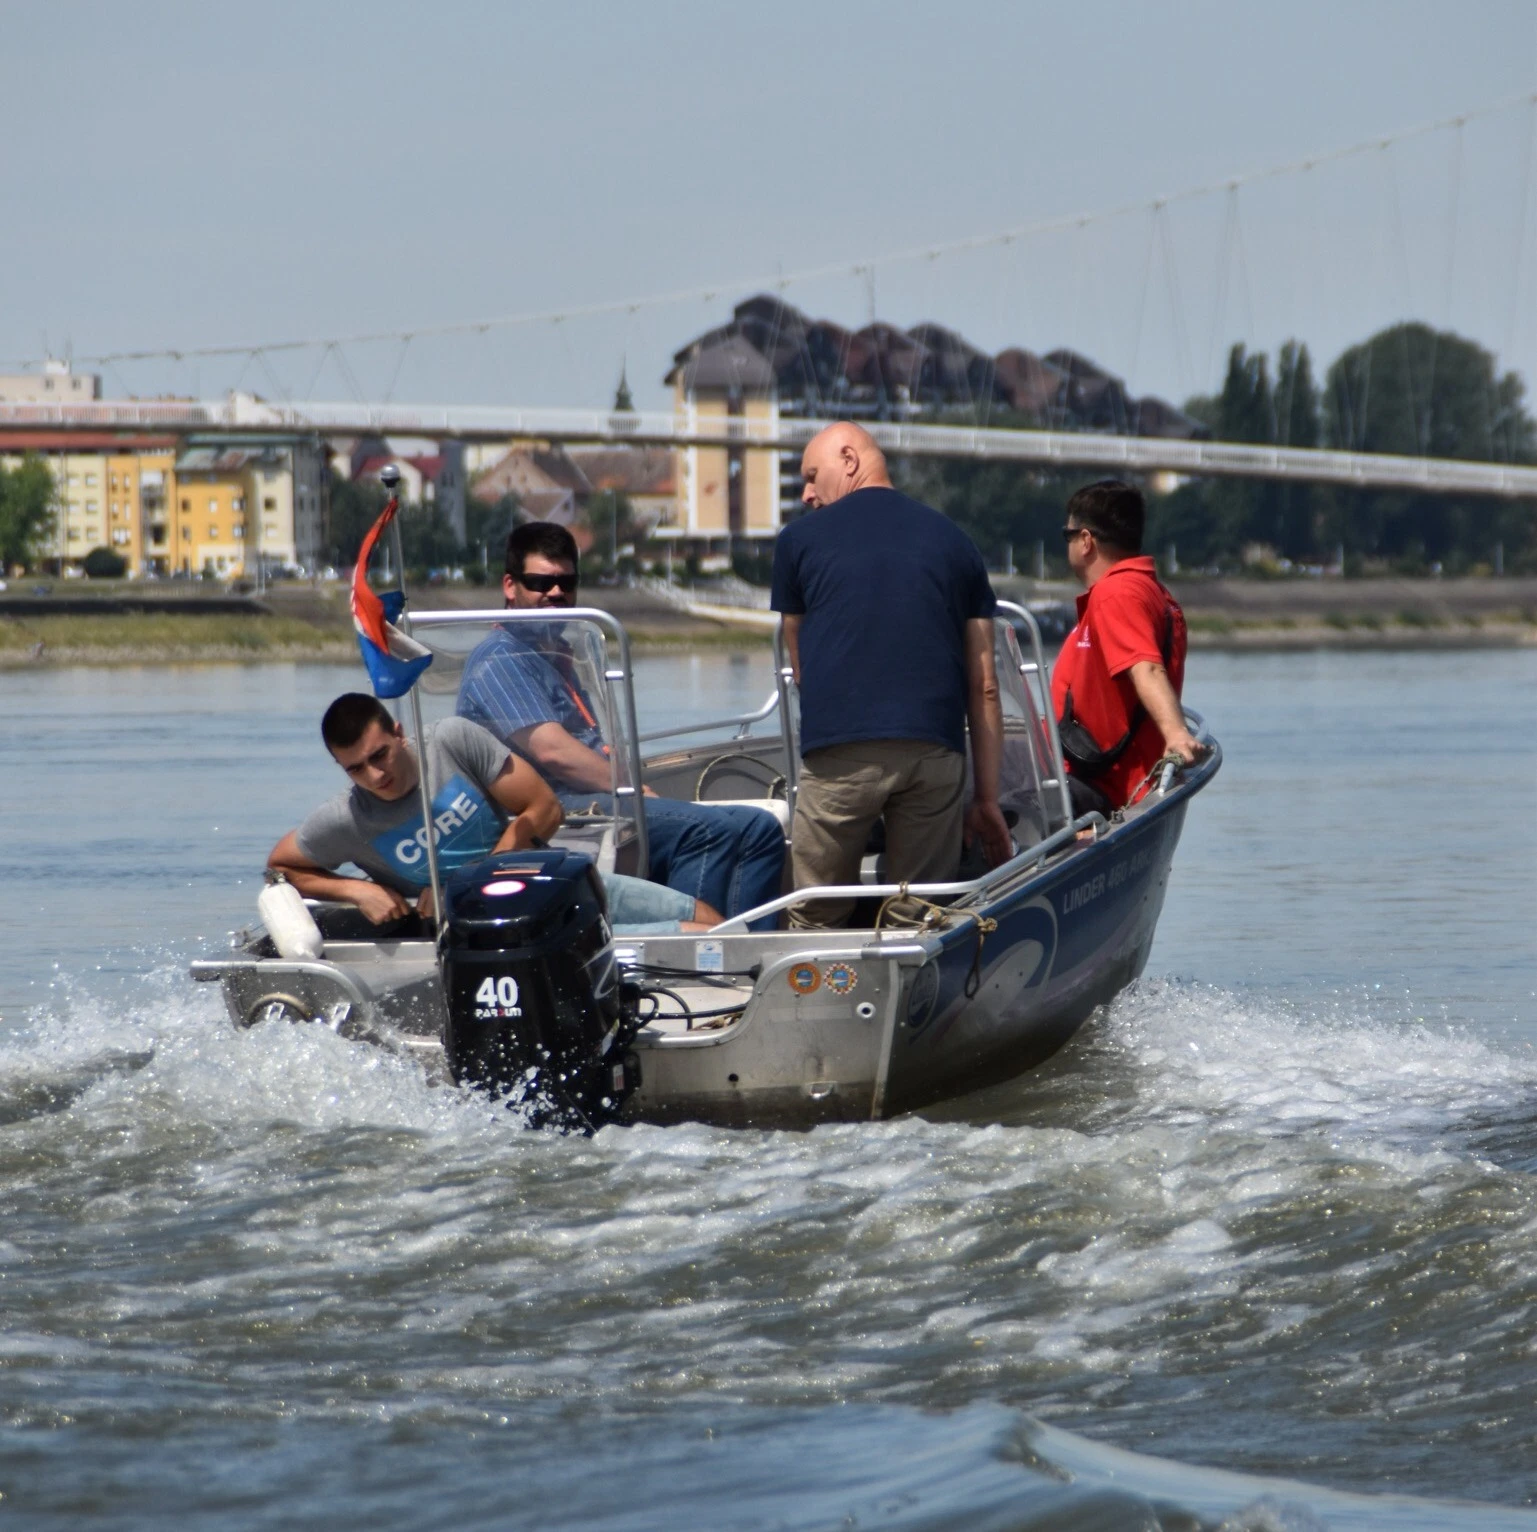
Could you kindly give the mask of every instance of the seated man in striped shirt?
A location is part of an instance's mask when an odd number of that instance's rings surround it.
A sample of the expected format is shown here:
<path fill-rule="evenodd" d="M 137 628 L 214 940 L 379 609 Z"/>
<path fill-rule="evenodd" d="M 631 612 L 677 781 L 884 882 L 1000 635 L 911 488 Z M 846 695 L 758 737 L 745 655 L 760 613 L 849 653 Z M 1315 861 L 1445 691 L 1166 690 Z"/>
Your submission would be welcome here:
<path fill-rule="evenodd" d="M 610 764 L 594 708 L 558 638 L 558 621 L 533 632 L 521 625 L 496 629 L 468 656 L 458 697 L 457 713 L 480 724 L 532 762 L 552 785 L 567 811 L 612 813 Z M 645 810 L 652 878 L 733 916 L 779 896 L 786 848 L 779 822 L 765 811 L 733 805 L 713 805 L 659 798 L 647 791 Z M 503 593 L 509 609 L 558 611 L 573 605 L 578 581 L 576 544 L 567 529 L 555 523 L 535 522 L 519 525 L 507 539 Z"/>

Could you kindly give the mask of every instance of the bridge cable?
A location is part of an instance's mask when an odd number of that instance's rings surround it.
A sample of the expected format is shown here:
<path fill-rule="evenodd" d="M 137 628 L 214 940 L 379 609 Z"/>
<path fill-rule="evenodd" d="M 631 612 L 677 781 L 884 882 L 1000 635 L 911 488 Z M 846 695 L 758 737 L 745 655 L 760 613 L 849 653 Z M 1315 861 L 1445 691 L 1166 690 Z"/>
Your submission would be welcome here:
<path fill-rule="evenodd" d="M 1138 365 L 1145 320 L 1145 313 L 1157 235 L 1157 213 L 1156 208 L 1149 213 L 1146 244 L 1144 254 L 1130 364 L 1127 370 L 1128 382 L 1136 387 L 1138 380 Z"/>
<path fill-rule="evenodd" d="M 395 366 L 384 394 L 382 402 L 386 404 L 390 403 L 412 340 L 412 335 L 408 334 L 401 337 L 399 348 L 396 359 Z"/>
<path fill-rule="evenodd" d="M 803 283 L 847 272 L 848 261 L 793 272 L 587 304 L 551 311 L 532 311 L 490 318 L 329 337 L 322 336 L 261 343 L 267 352 L 400 339 L 407 332 L 418 337 L 470 333 L 486 328 L 506 328 L 621 313 L 630 308 L 671 306 L 700 300 L 713 301 L 723 290 Z M 1521 92 L 1478 109 L 1344 147 L 1189 188 L 1155 199 L 1165 207 L 1225 192 L 1231 184 L 1250 185 L 1294 175 L 1322 165 L 1338 163 L 1392 145 L 1439 132 L 1537 100 L 1537 93 Z M 855 271 L 868 274 L 872 295 L 876 265 L 926 260 L 1097 223 L 1112 222 L 1149 209 L 1149 201 L 1141 200 L 1093 212 L 1060 215 L 1004 230 L 883 253 L 855 263 Z M 253 348 L 247 343 L 173 349 L 161 347 L 77 357 L 81 363 L 104 364 L 108 360 L 158 360 L 239 355 Z"/>
<path fill-rule="evenodd" d="M 1459 122 L 1455 130 L 1449 196 L 1448 234 L 1439 330 L 1432 329 L 1426 381 L 1426 411 L 1421 443 L 1422 455 L 1428 455 L 1434 428 L 1435 395 L 1434 388 L 1440 332 L 1449 330 L 1451 322 L 1452 284 L 1454 275 L 1458 225 L 1460 213 L 1464 136 L 1464 126 Z M 1489 402 L 1486 392 L 1485 404 L 1487 412 Z"/>
<path fill-rule="evenodd" d="M 1179 286 L 1176 256 L 1174 250 L 1170 218 L 1165 204 L 1161 209 L 1160 235 L 1163 256 L 1166 289 L 1170 304 L 1182 390 L 1188 395 L 1190 377 L 1192 372 L 1182 299 Z"/>
<path fill-rule="evenodd" d="M 1236 202 L 1236 187 L 1232 187 L 1224 204 L 1223 224 L 1216 276 L 1213 285 L 1213 302 L 1211 326 L 1208 343 L 1206 378 L 1215 378 L 1217 345 L 1225 324 L 1227 288 L 1232 257 L 1233 218 Z"/>
<path fill-rule="evenodd" d="M 279 398 L 288 406 L 292 403 L 291 393 L 277 375 L 264 350 L 259 347 L 253 354 Z"/>

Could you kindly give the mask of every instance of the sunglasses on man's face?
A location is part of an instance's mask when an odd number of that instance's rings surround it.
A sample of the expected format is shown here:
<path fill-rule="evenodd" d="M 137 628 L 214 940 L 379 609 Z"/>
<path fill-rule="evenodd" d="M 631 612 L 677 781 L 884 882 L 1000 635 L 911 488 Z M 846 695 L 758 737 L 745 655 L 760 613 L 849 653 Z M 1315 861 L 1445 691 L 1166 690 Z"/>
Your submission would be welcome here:
<path fill-rule="evenodd" d="M 1061 530 L 1064 542 L 1069 543 L 1083 532 L 1089 532 L 1091 536 L 1095 535 L 1092 528 L 1085 526 L 1078 526 L 1064 525 Z"/>
<path fill-rule="evenodd" d="M 519 577 L 519 583 L 532 592 L 546 594 L 559 587 L 569 592 L 575 591 L 578 584 L 578 575 L 574 572 L 542 575 L 526 573 Z"/>

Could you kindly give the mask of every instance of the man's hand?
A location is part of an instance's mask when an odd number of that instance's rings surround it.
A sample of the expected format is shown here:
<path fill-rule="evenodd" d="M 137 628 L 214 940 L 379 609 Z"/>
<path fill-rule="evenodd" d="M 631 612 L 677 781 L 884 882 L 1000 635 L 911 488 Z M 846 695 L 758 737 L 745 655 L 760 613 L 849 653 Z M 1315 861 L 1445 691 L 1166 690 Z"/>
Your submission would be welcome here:
<path fill-rule="evenodd" d="M 998 802 L 973 801 L 966 811 L 965 828 L 967 840 L 979 842 L 990 867 L 996 867 L 1009 860 L 1013 853 L 1011 834 Z"/>
<path fill-rule="evenodd" d="M 349 886 L 346 896 L 365 916 L 372 924 L 380 925 L 400 918 L 410 913 L 410 907 L 399 893 L 380 884 L 362 880 L 349 880 Z"/>
<path fill-rule="evenodd" d="M 1167 752 L 1177 754 L 1184 765 L 1192 765 L 1210 753 L 1210 746 L 1200 743 L 1185 729 L 1181 729 L 1171 736 L 1166 736 L 1165 743 Z"/>
<path fill-rule="evenodd" d="M 431 921 L 434 917 L 434 904 L 432 890 L 430 886 L 421 891 L 417 899 L 416 909 L 420 918 L 425 921 Z"/>

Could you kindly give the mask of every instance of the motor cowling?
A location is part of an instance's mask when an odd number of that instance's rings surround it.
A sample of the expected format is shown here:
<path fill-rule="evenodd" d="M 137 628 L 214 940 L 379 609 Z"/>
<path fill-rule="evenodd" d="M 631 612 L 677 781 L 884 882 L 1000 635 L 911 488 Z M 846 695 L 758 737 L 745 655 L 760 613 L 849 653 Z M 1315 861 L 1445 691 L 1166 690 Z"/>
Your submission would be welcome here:
<path fill-rule="evenodd" d="M 634 1062 L 625 1058 L 630 1029 L 621 994 L 602 884 L 589 857 L 562 850 L 504 853 L 456 870 L 443 884 L 444 918 L 439 958 L 448 1016 L 444 1047 L 455 1080 L 481 1087 L 526 1109 L 531 1125 L 590 1131 L 615 1118 L 637 1082 Z"/>

